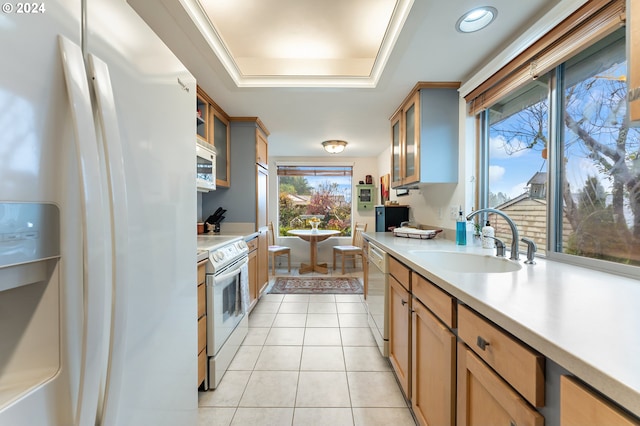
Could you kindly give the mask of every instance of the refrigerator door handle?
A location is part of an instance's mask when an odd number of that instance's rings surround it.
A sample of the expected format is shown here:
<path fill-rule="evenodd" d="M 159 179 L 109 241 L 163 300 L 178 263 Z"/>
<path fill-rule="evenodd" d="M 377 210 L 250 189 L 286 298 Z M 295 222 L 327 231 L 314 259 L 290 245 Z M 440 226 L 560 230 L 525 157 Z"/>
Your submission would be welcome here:
<path fill-rule="evenodd" d="M 113 89 L 107 64 L 92 54 L 88 54 L 89 72 L 92 79 L 96 102 L 98 123 L 100 128 L 101 144 L 105 159 L 108 188 L 109 209 L 111 216 L 112 224 L 110 237 L 113 249 L 112 261 L 113 267 L 112 282 L 107 284 L 110 288 L 112 300 L 110 318 L 109 353 L 105 386 L 104 403 L 101 412 L 98 412 L 98 424 L 117 424 L 119 395 L 123 377 L 125 354 L 125 342 L 120 337 L 126 335 L 126 322 L 128 302 L 127 292 L 129 243 L 128 236 L 129 222 L 123 151 Z"/>
<path fill-rule="evenodd" d="M 59 36 L 59 45 L 74 128 L 81 193 L 81 208 L 83 248 L 83 317 L 81 362 L 75 424 L 96 424 L 96 414 L 101 393 L 101 381 L 104 375 L 105 349 L 104 331 L 105 307 L 107 300 L 106 285 L 111 274 L 110 261 L 110 253 L 106 231 L 111 226 L 105 214 L 106 208 L 103 192 L 100 159 L 96 137 L 92 106 L 82 52 L 80 47 L 63 36 Z"/>

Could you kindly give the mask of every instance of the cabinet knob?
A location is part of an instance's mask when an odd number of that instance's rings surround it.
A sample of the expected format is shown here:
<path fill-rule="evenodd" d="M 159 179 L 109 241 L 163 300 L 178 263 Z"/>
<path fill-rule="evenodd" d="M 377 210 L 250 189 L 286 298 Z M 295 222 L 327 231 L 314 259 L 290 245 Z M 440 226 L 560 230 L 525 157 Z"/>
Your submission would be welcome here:
<path fill-rule="evenodd" d="M 407 301 L 403 300 L 401 300 L 402 307 L 403 306 L 407 304 Z"/>
<path fill-rule="evenodd" d="M 477 339 L 476 343 L 479 348 L 484 351 L 487 348 L 485 347 L 490 345 L 490 343 L 480 336 L 478 336 Z"/>

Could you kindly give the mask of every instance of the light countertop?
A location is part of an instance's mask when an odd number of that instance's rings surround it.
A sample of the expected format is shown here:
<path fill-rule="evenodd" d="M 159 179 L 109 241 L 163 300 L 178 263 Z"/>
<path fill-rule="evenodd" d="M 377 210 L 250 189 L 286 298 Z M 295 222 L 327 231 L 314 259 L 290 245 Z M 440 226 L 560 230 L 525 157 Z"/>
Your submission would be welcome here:
<path fill-rule="evenodd" d="M 394 237 L 392 233 L 368 232 L 365 237 L 426 278 L 589 384 L 640 417 L 640 281 L 629 278 L 538 258 L 535 265 L 524 265 L 525 254 L 520 254 L 521 269 L 515 272 L 489 273 L 462 273 L 444 269 L 437 262 L 429 261 L 429 253 L 411 253 L 415 250 L 457 251 L 495 255 L 495 249 L 482 249 L 479 242 L 471 242 L 466 246 L 456 246 L 454 242 L 439 238 L 428 240 Z"/>

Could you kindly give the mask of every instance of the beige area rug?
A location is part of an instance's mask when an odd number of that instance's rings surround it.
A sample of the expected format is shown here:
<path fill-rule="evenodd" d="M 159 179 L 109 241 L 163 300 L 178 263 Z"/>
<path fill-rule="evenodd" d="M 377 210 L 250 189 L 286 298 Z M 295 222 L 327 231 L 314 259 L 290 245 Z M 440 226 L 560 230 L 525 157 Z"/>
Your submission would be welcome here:
<path fill-rule="evenodd" d="M 269 293 L 276 294 L 363 294 L 362 284 L 358 278 L 350 277 L 277 277 Z"/>

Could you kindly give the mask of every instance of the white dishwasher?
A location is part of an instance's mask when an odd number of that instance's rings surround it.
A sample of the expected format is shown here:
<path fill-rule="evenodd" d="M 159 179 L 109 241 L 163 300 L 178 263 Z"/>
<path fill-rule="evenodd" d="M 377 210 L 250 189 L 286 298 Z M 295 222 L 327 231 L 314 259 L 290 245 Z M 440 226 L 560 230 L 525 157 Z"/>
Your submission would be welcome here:
<path fill-rule="evenodd" d="M 389 310 L 388 301 L 389 295 L 388 272 L 388 255 L 384 250 L 370 242 L 368 250 L 368 283 L 365 302 L 367 306 L 369 327 L 383 356 L 389 357 Z"/>

